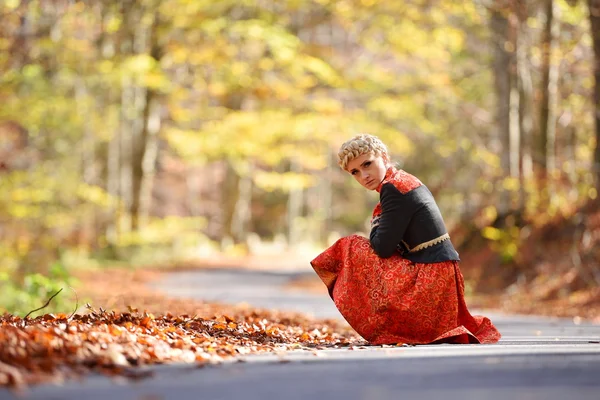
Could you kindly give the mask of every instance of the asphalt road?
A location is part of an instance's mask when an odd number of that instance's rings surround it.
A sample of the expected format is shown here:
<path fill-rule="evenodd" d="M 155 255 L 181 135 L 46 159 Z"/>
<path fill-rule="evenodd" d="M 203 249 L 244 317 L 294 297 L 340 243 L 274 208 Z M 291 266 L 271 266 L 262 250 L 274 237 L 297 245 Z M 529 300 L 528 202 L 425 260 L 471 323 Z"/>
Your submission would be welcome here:
<path fill-rule="evenodd" d="M 419 397 L 423 399 L 499 399 L 600 399 L 600 326 L 564 319 L 504 315 L 483 312 L 491 318 L 503 335 L 503 339 L 495 345 L 438 345 L 394 348 L 370 347 L 358 350 L 336 349 L 313 352 L 296 351 L 281 355 L 248 356 L 232 362 L 201 368 L 179 365 L 155 366 L 152 378 L 134 382 L 114 380 L 99 376 L 92 376 L 80 382 L 69 382 L 61 386 L 45 385 L 35 387 L 18 397 L 7 391 L 0 391 L 0 399 L 26 398 L 37 399 L 134 399 L 138 400 L 179 399 L 229 399 L 262 400 L 271 398 L 369 400 Z M 245 302 L 254 306 L 306 312 L 318 317 L 341 318 L 328 296 L 290 291 L 283 288 L 290 280 L 312 271 L 276 272 L 240 270 L 217 270 L 200 272 L 178 272 L 155 284 L 168 295 L 226 302 Z"/>

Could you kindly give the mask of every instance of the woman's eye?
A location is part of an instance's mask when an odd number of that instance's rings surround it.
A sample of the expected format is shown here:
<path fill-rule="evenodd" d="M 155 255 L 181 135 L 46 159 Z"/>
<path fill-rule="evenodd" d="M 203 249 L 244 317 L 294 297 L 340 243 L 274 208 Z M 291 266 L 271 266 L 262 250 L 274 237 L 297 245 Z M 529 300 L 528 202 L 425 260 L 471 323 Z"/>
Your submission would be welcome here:
<path fill-rule="evenodd" d="M 355 170 L 351 172 L 351 175 L 356 175 L 357 171 L 356 172 Z"/>
<path fill-rule="evenodd" d="M 365 162 L 364 165 L 365 167 L 369 167 L 371 165 L 371 161 L 367 161 L 369 162 Z"/>

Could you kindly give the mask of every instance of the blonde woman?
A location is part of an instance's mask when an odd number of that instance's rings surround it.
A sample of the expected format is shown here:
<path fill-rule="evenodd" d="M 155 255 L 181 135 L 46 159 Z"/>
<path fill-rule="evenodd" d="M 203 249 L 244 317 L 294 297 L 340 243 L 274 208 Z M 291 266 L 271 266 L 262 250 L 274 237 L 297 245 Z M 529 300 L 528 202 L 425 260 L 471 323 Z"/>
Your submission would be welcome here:
<path fill-rule="evenodd" d="M 370 238 L 354 235 L 342 238 L 313 260 L 311 264 L 328 289 L 331 297 L 341 314 L 360 335 L 372 344 L 483 343 L 496 343 L 501 335 L 488 318 L 469 314 L 464 297 L 464 280 L 459 268 L 459 256 L 452 244 L 439 209 L 430 191 L 420 180 L 408 173 L 391 165 L 386 146 L 379 138 L 367 134 L 354 137 L 343 144 L 338 154 L 340 167 L 354 177 L 364 188 L 380 192 L 380 200 L 372 213 Z"/>

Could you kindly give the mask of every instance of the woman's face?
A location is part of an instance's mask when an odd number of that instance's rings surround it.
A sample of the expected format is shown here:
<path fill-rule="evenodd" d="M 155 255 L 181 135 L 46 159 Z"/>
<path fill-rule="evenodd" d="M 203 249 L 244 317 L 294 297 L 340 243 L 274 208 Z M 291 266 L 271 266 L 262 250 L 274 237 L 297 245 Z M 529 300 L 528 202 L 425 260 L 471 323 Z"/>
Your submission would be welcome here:
<path fill-rule="evenodd" d="M 384 157 L 371 153 L 367 153 L 355 158 L 347 164 L 347 171 L 364 187 L 370 190 L 375 190 L 384 178 L 387 170 L 387 163 Z"/>

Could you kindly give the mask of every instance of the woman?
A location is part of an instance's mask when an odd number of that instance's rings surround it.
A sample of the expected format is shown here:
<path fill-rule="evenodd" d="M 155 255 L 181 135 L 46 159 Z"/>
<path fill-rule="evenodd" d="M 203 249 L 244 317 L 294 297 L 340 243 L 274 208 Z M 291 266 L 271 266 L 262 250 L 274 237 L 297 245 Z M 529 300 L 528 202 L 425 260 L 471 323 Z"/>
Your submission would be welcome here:
<path fill-rule="evenodd" d="M 351 174 L 363 187 L 380 192 L 380 201 L 372 213 L 370 239 L 357 235 L 342 238 L 310 263 L 326 286 L 340 313 L 361 336 L 372 344 L 483 343 L 496 343 L 501 335 L 488 318 L 469 314 L 464 298 L 464 282 L 459 267 L 459 256 L 452 244 L 439 210 L 431 193 L 419 179 L 391 165 L 386 147 L 377 137 L 370 135 L 359 135 L 344 143 L 338 154 L 340 167 Z"/>

